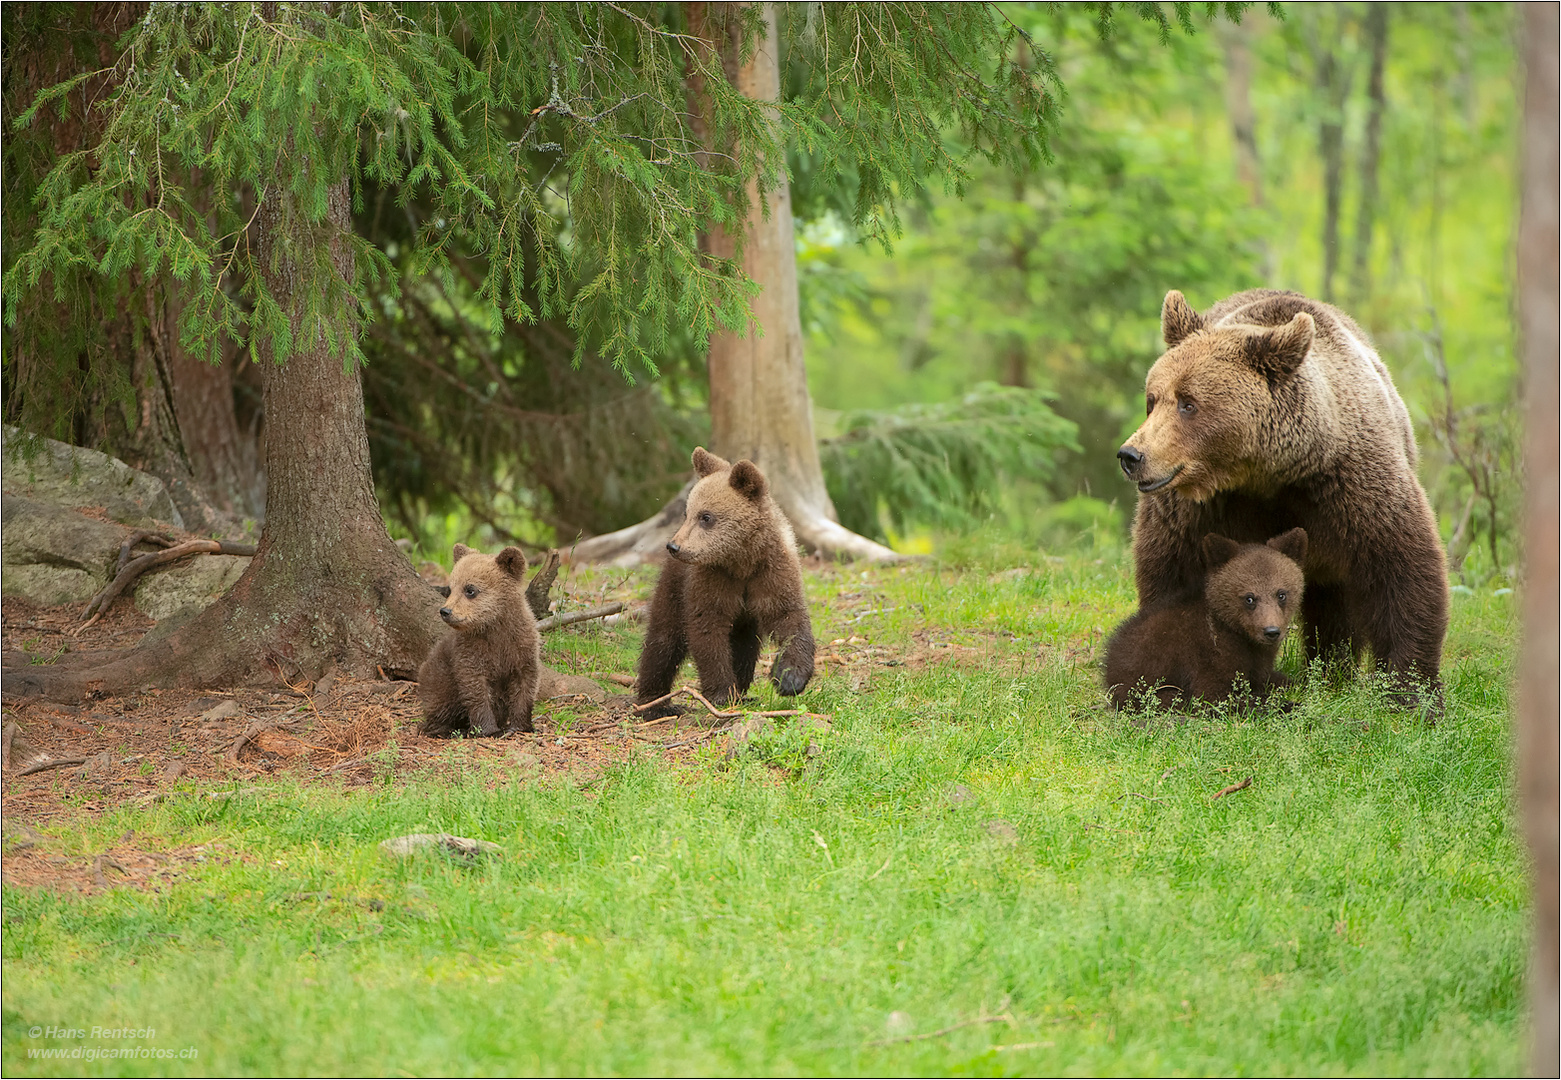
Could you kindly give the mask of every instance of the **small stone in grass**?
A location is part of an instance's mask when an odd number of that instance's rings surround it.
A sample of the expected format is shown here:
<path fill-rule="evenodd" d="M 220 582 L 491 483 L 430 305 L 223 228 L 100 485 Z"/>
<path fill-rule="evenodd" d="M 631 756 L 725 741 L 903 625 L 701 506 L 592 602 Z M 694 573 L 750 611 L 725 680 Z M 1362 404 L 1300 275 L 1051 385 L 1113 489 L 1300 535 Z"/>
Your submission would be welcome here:
<path fill-rule="evenodd" d="M 188 773 L 188 768 L 182 760 L 174 759 L 168 762 L 162 771 L 162 779 L 166 782 L 172 782 Z"/>
<path fill-rule="evenodd" d="M 408 858 L 419 852 L 441 851 L 469 860 L 481 855 L 502 853 L 502 847 L 492 842 L 461 837 L 443 833 L 418 833 L 387 839 L 379 844 L 380 851 L 391 858 Z"/>
<path fill-rule="evenodd" d="M 956 784 L 950 790 L 948 796 L 948 800 L 951 805 L 956 806 L 960 805 L 969 801 L 973 798 L 972 794 L 967 786 L 962 784 Z"/>

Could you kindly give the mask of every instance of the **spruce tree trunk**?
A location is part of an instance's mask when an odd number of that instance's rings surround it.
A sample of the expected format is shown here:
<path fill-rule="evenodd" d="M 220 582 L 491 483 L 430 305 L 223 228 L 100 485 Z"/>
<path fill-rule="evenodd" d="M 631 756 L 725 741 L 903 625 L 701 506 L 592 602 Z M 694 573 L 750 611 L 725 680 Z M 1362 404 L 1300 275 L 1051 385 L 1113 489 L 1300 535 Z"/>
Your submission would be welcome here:
<path fill-rule="evenodd" d="M 1561 1000 L 1558 925 L 1561 919 L 1558 849 L 1561 844 L 1561 798 L 1558 794 L 1558 694 L 1555 665 L 1561 641 L 1558 637 L 1558 551 L 1561 547 L 1561 490 L 1558 486 L 1558 408 L 1558 354 L 1561 350 L 1561 274 L 1558 269 L 1561 150 L 1558 146 L 1558 18 L 1555 4 L 1524 5 L 1526 77 L 1521 220 L 1518 249 L 1518 300 L 1527 397 L 1525 627 L 1517 713 L 1517 772 L 1525 830 L 1532 858 L 1534 944 L 1529 979 L 1531 1038 L 1530 1076 L 1556 1076 L 1561 1057 Z"/>
<path fill-rule="evenodd" d="M 1368 112 L 1359 168 L 1360 190 L 1355 233 L 1351 289 L 1354 301 L 1359 304 L 1366 300 L 1371 290 L 1370 260 L 1377 205 L 1381 126 L 1385 109 L 1384 74 L 1388 32 L 1389 7 L 1384 2 L 1368 5 L 1365 24 L 1370 51 L 1370 65 L 1367 90 Z"/>
<path fill-rule="evenodd" d="M 752 302 L 753 321 L 744 333 L 722 332 L 712 335 L 708 355 L 709 393 L 713 451 L 729 460 L 750 459 L 763 470 L 775 499 L 805 546 L 823 554 L 888 562 L 901 558 L 894 551 L 841 527 L 826 489 L 814 434 L 800 322 L 793 219 L 788 185 L 784 181 L 767 195 L 769 216 L 762 211 L 756 181 L 748 186 L 750 210 L 745 226 L 741 251 L 743 273 L 762 288 Z M 686 6 L 690 34 L 720 53 L 727 75 L 747 97 L 762 101 L 779 101 L 778 31 L 774 4 L 763 4 L 766 35 L 747 64 L 738 65 L 726 5 L 691 3 Z M 577 561 L 634 562 L 638 551 L 655 552 L 665 541 L 661 536 L 671 504 L 652 520 L 576 546 L 571 557 Z M 729 259 L 737 252 L 737 238 L 715 226 L 705 239 L 712 255 Z M 690 98 L 697 131 L 706 136 L 698 81 L 690 79 Z"/>
<path fill-rule="evenodd" d="M 6 694 L 43 694 L 58 700 L 147 686 L 227 686 L 272 682 L 313 682 L 331 662 L 360 677 L 382 672 L 411 678 L 443 627 L 437 613 L 441 598 L 415 572 L 389 536 L 378 510 L 372 481 L 359 372 L 319 340 L 302 342 L 284 366 L 267 365 L 265 382 L 267 505 L 265 528 L 252 563 L 230 592 L 190 621 L 107 665 L 83 670 L 36 668 L 6 673 Z M 326 221 L 315 227 L 302 226 L 281 188 L 269 192 L 258 216 L 262 266 L 270 268 L 266 284 L 297 326 L 296 268 L 315 244 L 329 244 L 332 261 L 345 279 L 352 275 L 351 252 L 342 240 L 350 226 L 350 192 L 345 180 L 330 190 Z M 351 340 L 350 309 L 343 309 L 340 340 Z"/>

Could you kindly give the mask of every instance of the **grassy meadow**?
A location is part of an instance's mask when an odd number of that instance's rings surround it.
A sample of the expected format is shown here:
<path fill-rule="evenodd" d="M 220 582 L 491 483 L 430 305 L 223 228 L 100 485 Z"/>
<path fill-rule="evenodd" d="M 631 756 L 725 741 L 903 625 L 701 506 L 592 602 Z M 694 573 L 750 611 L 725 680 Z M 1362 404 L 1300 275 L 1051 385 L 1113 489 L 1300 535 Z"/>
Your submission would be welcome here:
<path fill-rule="evenodd" d="M 852 648 L 871 663 L 827 664 L 803 697 L 833 728 L 810 737 L 782 725 L 728 762 L 718 739 L 690 764 L 634 752 L 589 781 L 452 751 L 453 769 L 351 789 L 286 782 L 224 800 L 191 789 L 163 803 L 54 818 L 41 828 L 44 850 L 89 858 L 132 829 L 144 847 L 207 844 L 212 857 L 158 892 L 119 889 L 79 897 L 7 884 L 4 895 L 3 1068 L 8 1075 L 103 1074 L 1515 1074 L 1522 1066 L 1527 894 L 1510 777 L 1509 700 L 1517 632 L 1515 596 L 1472 591 L 1454 597 L 1445 668 L 1449 715 L 1434 729 L 1381 705 L 1369 681 L 1307 685 L 1290 712 L 1157 717 L 1140 727 L 1107 709 L 1096 656 L 1104 635 L 1133 606 L 1129 560 L 1116 548 L 1046 558 L 976 541 L 908 568 L 819 567 L 807 571 L 821 655 Z M 164 1060 L 43 1060 L 36 1051 L 105 1043 L 29 1035 L 45 1025 L 155 1027 L 146 1044 L 196 1053 Z M 577 671 L 632 671 L 642 630 L 586 624 L 546 637 L 547 661 Z M 436 857 L 393 865 L 376 848 L 388 836 L 436 829 L 494 841 L 505 853 L 471 866 Z M 1251 775 L 1251 787 L 1214 800 L 1215 792 Z M 633 579 L 647 597 L 654 572 Z"/>

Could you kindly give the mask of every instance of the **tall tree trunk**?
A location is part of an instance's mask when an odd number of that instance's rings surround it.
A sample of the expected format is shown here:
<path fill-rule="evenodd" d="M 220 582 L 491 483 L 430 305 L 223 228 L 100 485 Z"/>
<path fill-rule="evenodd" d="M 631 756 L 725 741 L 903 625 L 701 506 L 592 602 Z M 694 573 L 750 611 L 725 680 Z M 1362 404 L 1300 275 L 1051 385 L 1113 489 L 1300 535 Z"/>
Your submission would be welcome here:
<path fill-rule="evenodd" d="M 107 665 L 86 669 L 32 669 L 5 673 L 6 694 L 44 694 L 58 700 L 143 686 L 225 686 L 257 682 L 314 680 L 332 660 L 354 674 L 371 675 L 378 669 L 411 676 L 443 629 L 437 614 L 439 599 L 392 542 L 380 516 L 373 487 L 359 371 L 319 340 L 304 342 L 284 366 L 267 365 L 265 382 L 267 511 L 263 535 L 251 565 L 229 593 L 186 624 Z M 304 226 L 280 184 L 266 195 L 259 217 L 260 265 L 269 268 L 266 285 L 297 326 L 302 299 L 296 295 L 294 270 L 319 245 L 327 245 L 338 274 L 351 278 L 353 257 L 343 239 L 351 226 L 349 185 L 345 180 L 331 189 L 324 223 Z M 352 314 L 344 309 L 339 338 L 350 341 Z"/>
<path fill-rule="evenodd" d="M 1561 644 L 1558 603 L 1561 499 L 1557 474 L 1561 440 L 1558 436 L 1558 356 L 1561 352 L 1561 274 L 1558 270 L 1561 152 L 1558 148 L 1558 29 L 1555 4 L 1524 4 L 1526 78 L 1521 220 L 1518 249 L 1519 314 L 1525 367 L 1527 495 L 1525 625 L 1517 727 L 1517 763 L 1524 824 L 1532 859 L 1535 939 L 1529 979 L 1532 1076 L 1556 1076 L 1561 1065 L 1561 1032 L 1558 1027 L 1561 939 L 1561 893 L 1558 889 L 1561 801 L 1558 797 L 1558 697 L 1556 663 Z"/>
<path fill-rule="evenodd" d="M 896 552 L 841 527 L 824 483 L 813 427 L 800 322 L 793 222 L 788 184 L 784 181 L 767 195 L 769 216 L 763 214 L 756 181 L 748 189 L 750 211 L 744 226 L 741 260 L 744 274 L 762 287 L 752 302 L 753 320 L 746 332 L 720 332 L 712 336 L 708 356 L 712 451 L 731 460 L 747 457 L 763 469 L 775 498 L 803 544 L 820 553 L 881 561 L 898 561 Z M 719 52 L 729 79 L 747 96 L 758 101 L 779 101 L 778 31 L 774 4 L 763 4 L 766 35 L 746 64 L 733 65 L 735 19 L 728 18 L 727 5 L 696 3 L 686 7 L 690 34 L 706 43 L 707 54 Z M 671 504 L 654 519 L 576 546 L 571 557 L 578 561 L 634 561 L 634 553 L 665 544 L 653 522 L 666 522 Z M 708 250 L 717 257 L 732 258 L 738 250 L 737 238 L 718 226 L 707 233 Z M 690 78 L 690 97 L 697 135 L 707 136 L 697 78 Z"/>
<path fill-rule="evenodd" d="M 1365 27 L 1370 53 L 1370 65 L 1367 90 L 1368 110 L 1359 170 L 1360 188 L 1355 234 L 1351 290 L 1354 301 L 1358 304 L 1365 301 L 1371 290 L 1371 252 L 1378 194 L 1378 174 L 1382 117 L 1385 110 L 1385 98 L 1383 82 L 1388 33 L 1389 6 L 1385 3 L 1368 4 Z"/>
<path fill-rule="evenodd" d="M 1226 74 L 1225 100 L 1235 146 L 1238 179 L 1247 189 L 1252 207 L 1261 207 L 1265 202 L 1255 132 L 1255 112 L 1251 101 L 1252 61 L 1250 24 L 1220 22 L 1217 29 L 1223 45 Z"/>
<path fill-rule="evenodd" d="M 1322 233 L 1323 267 L 1320 295 L 1326 303 L 1334 300 L 1333 287 L 1339 264 L 1339 221 L 1342 207 L 1344 114 L 1353 74 L 1353 63 L 1346 60 L 1340 53 L 1347 16 L 1340 7 L 1329 13 L 1319 13 L 1317 8 L 1307 9 L 1309 41 L 1314 62 L 1315 84 L 1320 99 L 1319 150 L 1322 161 L 1325 199 Z"/>

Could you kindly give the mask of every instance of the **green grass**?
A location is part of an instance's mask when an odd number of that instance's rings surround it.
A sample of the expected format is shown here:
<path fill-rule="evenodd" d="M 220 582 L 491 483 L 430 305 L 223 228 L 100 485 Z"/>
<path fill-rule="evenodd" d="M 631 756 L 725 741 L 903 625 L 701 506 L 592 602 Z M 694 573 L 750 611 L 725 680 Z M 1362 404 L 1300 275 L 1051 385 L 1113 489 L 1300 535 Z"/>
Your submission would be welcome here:
<path fill-rule="evenodd" d="M 3 1065 L 7 1074 L 98 1073 L 835 1073 L 1514 1074 L 1521 1066 L 1527 898 L 1510 773 L 1508 706 L 1516 631 L 1513 596 L 1458 596 L 1447 651 L 1448 720 L 1433 730 L 1382 706 L 1368 681 L 1308 690 L 1289 714 L 1209 715 L 1136 727 L 1107 709 L 1089 649 L 1131 608 L 1131 587 L 1120 555 L 1035 560 L 1033 568 L 973 544 L 950 566 L 809 573 L 820 642 L 857 635 L 895 659 L 954 653 L 946 662 L 877 663 L 866 679 L 832 669 L 805 697 L 835 723 L 810 760 L 782 735 L 730 766 L 713 750 L 693 767 L 630 759 L 593 785 L 476 769 L 463 779 L 389 784 L 354 790 L 288 788 L 226 801 L 194 797 L 50 824 L 45 850 L 91 856 L 132 828 L 143 846 L 213 843 L 221 854 L 158 894 L 119 890 L 83 899 L 5 888 Z M 102 1043 L 28 1037 L 31 1026 L 155 1026 L 149 1045 L 197 1049 L 195 1061 L 39 1061 L 29 1049 Z M 506 855 L 470 868 L 433 858 L 394 866 L 376 853 L 380 838 L 433 828 L 496 841 Z M 592 627 L 548 637 L 550 660 L 579 670 L 630 669 L 640 632 Z M 1251 773 L 1253 787 L 1212 802 L 1214 791 Z M 995 1015 L 932 1039 L 881 1043 Z M 610 580 L 577 573 L 575 588 Z"/>

